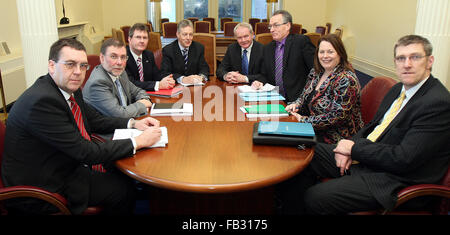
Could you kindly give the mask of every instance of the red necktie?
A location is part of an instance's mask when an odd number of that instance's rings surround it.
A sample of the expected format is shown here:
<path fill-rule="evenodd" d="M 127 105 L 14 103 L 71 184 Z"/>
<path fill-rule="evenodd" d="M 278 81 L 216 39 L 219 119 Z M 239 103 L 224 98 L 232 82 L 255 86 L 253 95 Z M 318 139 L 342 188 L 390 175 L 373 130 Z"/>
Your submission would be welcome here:
<path fill-rule="evenodd" d="M 91 139 L 88 133 L 85 128 L 83 119 L 80 107 L 79 106 L 76 102 L 73 96 L 70 96 L 69 100 L 70 102 L 71 112 L 72 110 L 73 115 L 78 127 L 81 134 L 85 139 L 91 141 Z M 106 171 L 101 164 L 97 164 L 99 165 L 94 165 L 93 164 L 92 169 L 100 172 L 106 172 Z"/>
<path fill-rule="evenodd" d="M 140 81 L 142 82 L 144 81 L 143 70 L 141 59 L 142 58 L 138 58 L 137 61 L 139 73 Z"/>

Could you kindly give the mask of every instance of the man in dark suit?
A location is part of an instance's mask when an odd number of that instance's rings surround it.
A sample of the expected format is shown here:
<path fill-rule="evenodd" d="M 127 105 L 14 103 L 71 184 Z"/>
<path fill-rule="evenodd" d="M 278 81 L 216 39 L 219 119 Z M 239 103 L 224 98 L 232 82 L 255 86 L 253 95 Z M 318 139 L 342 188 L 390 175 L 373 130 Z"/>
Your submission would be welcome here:
<path fill-rule="evenodd" d="M 160 77 L 160 71 L 156 65 L 154 56 L 152 52 L 146 49 L 148 44 L 148 29 L 146 25 L 141 23 L 137 23 L 130 27 L 128 41 L 130 46 L 126 46 L 128 58 L 126 65 L 126 70 L 129 80 L 138 87 L 148 91 L 157 91 L 160 89 L 172 89 L 175 85 L 175 81 L 171 74 L 163 78 Z"/>
<path fill-rule="evenodd" d="M 163 58 L 161 68 L 163 77 L 173 73 L 173 78 L 179 83 L 188 85 L 192 84 L 205 82 L 208 81 L 209 67 L 204 58 L 204 46 L 200 43 L 193 41 L 193 26 L 191 21 L 186 19 L 179 22 L 177 28 L 177 40 L 176 40 L 163 48 Z"/>
<path fill-rule="evenodd" d="M 279 10 L 274 13 L 270 20 L 269 28 L 274 40 L 264 47 L 263 57 L 262 76 L 260 76 L 252 83 L 252 87 L 257 89 L 263 86 L 265 82 L 279 87 L 280 94 L 285 97 L 288 102 L 296 100 L 300 95 L 306 83 L 307 76 L 313 67 L 313 62 L 315 47 L 311 42 L 307 36 L 295 34 L 290 34 L 290 29 L 292 25 L 292 17 L 290 13 L 283 10 Z"/>
<path fill-rule="evenodd" d="M 216 72 L 216 76 L 221 80 L 233 83 L 250 83 L 255 80 L 256 75 L 260 73 L 262 64 L 263 45 L 260 43 L 253 40 L 254 36 L 254 33 L 251 25 L 245 22 L 237 24 L 234 30 L 234 34 L 238 42 L 229 45 L 224 58 L 221 63 Z"/>
<path fill-rule="evenodd" d="M 89 67 L 85 48 L 82 44 L 74 39 L 60 39 L 51 46 L 48 65 L 48 74 L 41 77 L 18 98 L 11 110 L 6 128 L 5 145 L 2 167 L 2 179 L 6 186 L 24 185 L 35 186 L 63 195 L 68 201 L 68 207 L 73 214 L 80 214 L 89 206 L 102 206 L 105 213 L 123 214 L 132 212 L 134 199 L 133 184 L 130 179 L 113 168 L 114 161 L 126 157 L 132 156 L 136 150 L 154 144 L 160 137 L 159 121 L 150 117 L 137 121 L 131 119 L 106 117 L 100 114 L 93 108 L 84 102 L 80 88 L 85 76 L 86 71 Z M 135 128 L 145 131 L 135 138 L 98 143 L 90 140 L 90 133 L 109 133 L 118 128 Z M 19 199 L 10 204 L 20 212 L 36 214 L 53 212 L 53 209 L 41 201 L 35 200 Z M 94 171 L 88 165 L 103 164 L 108 171 L 105 173 Z"/>
<path fill-rule="evenodd" d="M 296 213 L 335 214 L 372 210 L 384 208 L 390 210 L 394 208 L 397 200 L 396 193 L 404 187 L 416 184 L 438 183 L 447 171 L 450 158 L 450 146 L 447 142 L 450 138 L 450 93 L 439 81 L 430 74 L 434 59 L 430 42 L 425 38 L 415 35 L 409 35 L 399 39 L 394 49 L 396 71 L 400 81 L 386 95 L 372 121 L 349 140 L 342 140 L 336 145 L 317 144 L 315 148 L 315 154 L 309 166 L 297 176 L 278 186 L 277 195 L 281 201 L 279 209 L 283 213 L 292 214 Z M 422 208 L 427 203 L 427 199 L 409 203 L 409 207 Z M 317 176 L 334 179 L 316 184 Z"/>

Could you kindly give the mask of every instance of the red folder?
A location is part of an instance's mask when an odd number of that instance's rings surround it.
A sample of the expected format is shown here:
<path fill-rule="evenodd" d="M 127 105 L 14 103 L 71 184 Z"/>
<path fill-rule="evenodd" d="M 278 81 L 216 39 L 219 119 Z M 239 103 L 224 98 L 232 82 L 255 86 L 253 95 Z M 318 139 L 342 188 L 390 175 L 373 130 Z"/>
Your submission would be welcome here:
<path fill-rule="evenodd" d="M 182 87 L 175 87 L 171 89 L 161 89 L 158 91 L 147 91 L 148 94 L 152 96 L 165 97 L 172 97 L 177 95 L 181 93 L 183 89 Z"/>

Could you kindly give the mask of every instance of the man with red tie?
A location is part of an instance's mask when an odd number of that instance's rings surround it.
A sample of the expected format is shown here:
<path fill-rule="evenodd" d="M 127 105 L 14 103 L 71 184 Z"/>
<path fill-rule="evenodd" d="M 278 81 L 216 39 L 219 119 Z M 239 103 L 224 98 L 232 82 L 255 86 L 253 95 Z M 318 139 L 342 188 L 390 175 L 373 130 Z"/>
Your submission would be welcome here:
<path fill-rule="evenodd" d="M 73 214 L 80 214 L 89 206 L 102 206 L 105 213 L 125 214 L 131 213 L 134 205 L 134 190 L 132 180 L 113 168 L 114 160 L 132 156 L 136 150 L 154 144 L 160 137 L 159 121 L 150 117 L 137 121 L 133 119 L 106 117 L 84 102 L 80 88 L 85 78 L 86 71 L 89 67 L 85 47 L 75 39 L 60 39 L 51 46 L 48 65 L 48 74 L 41 77 L 17 99 L 11 110 L 6 128 L 5 147 L 2 165 L 2 179 L 6 186 L 24 185 L 35 186 L 63 195 L 68 201 L 68 206 Z M 21 199 L 9 202 L 8 206 L 19 213 L 30 213 L 35 214 L 52 213 L 54 209 L 44 202 L 30 199 Z M 144 131 L 141 135 L 129 139 L 109 141 L 102 143 L 91 141 L 90 133 L 110 133 L 119 128 L 136 128 Z M 90 165 L 102 164 L 108 170 L 104 173 L 93 170 Z"/>
<path fill-rule="evenodd" d="M 160 71 L 156 65 L 154 55 L 151 51 L 147 50 L 147 47 L 149 39 L 148 29 L 146 25 L 141 23 L 137 23 L 130 27 L 128 41 L 130 45 L 126 47 L 128 58 L 126 65 L 126 70 L 129 80 L 136 86 L 148 91 L 157 91 L 160 89 L 170 89 L 174 87 L 176 83 L 171 73 L 165 77 L 161 77 Z"/>

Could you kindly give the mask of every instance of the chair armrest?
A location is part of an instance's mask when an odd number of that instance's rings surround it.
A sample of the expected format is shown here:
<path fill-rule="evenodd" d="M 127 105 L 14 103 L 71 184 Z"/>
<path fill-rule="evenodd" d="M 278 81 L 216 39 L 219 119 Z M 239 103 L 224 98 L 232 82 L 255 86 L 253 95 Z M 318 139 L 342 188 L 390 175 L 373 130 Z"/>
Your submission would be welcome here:
<path fill-rule="evenodd" d="M 31 186 L 12 186 L 10 187 L 0 188 L 0 201 L 15 198 L 27 197 L 40 199 L 45 201 L 55 206 L 59 209 L 62 214 L 69 215 L 71 214 L 70 210 L 67 207 L 67 201 L 64 197 L 57 193 L 52 193 L 43 189 L 37 187 Z"/>
<path fill-rule="evenodd" d="M 402 204 L 411 199 L 421 196 L 430 196 L 428 195 L 450 198 L 450 186 L 431 184 L 418 184 L 420 185 L 415 185 L 407 187 L 398 192 L 397 197 L 398 195 L 398 198 L 397 203 L 395 207 L 397 207 Z"/>

